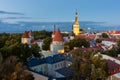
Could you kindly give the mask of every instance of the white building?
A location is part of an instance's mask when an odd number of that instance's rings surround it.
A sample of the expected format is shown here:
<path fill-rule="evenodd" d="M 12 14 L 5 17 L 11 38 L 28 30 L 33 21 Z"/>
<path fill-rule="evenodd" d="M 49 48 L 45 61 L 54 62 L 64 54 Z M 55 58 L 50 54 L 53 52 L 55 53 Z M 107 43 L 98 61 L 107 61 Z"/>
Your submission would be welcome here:
<path fill-rule="evenodd" d="M 22 36 L 21 41 L 23 44 L 32 44 L 30 43 L 34 40 L 34 36 L 32 30 L 31 30 L 27 32 L 26 30 Z"/>
<path fill-rule="evenodd" d="M 59 29 L 56 31 L 55 31 L 52 42 L 50 46 L 50 51 L 53 53 L 51 54 L 64 53 L 64 42 L 63 38 Z"/>

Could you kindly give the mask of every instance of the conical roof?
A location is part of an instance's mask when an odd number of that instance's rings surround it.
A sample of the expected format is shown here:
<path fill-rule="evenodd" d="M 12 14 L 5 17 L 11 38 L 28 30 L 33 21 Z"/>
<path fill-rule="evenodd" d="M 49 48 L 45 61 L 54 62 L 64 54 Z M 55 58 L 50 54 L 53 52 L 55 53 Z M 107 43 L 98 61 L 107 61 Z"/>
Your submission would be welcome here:
<path fill-rule="evenodd" d="M 76 9 L 76 15 L 74 24 L 77 25 L 79 25 L 78 17 L 78 13 Z"/>
<path fill-rule="evenodd" d="M 29 38 L 28 32 L 24 31 L 26 32 L 22 35 L 22 38 Z"/>
<path fill-rule="evenodd" d="M 29 32 L 29 36 L 33 36 L 34 35 L 31 29 Z"/>
<path fill-rule="evenodd" d="M 62 42 L 63 40 L 63 38 L 60 30 L 58 29 L 59 30 L 55 32 L 55 37 L 54 35 L 53 41 L 55 41 Z"/>

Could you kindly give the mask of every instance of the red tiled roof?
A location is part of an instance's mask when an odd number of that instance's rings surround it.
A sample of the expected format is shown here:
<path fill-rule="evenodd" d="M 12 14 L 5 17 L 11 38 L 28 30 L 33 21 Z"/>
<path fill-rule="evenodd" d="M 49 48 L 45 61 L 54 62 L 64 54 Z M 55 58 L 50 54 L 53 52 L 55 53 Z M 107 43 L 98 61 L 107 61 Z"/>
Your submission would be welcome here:
<path fill-rule="evenodd" d="M 79 35 L 75 37 L 79 38 L 83 38 L 89 40 L 93 39 L 97 36 L 94 34 L 89 34 L 87 35 Z"/>
<path fill-rule="evenodd" d="M 22 34 L 22 38 L 29 38 L 28 32 L 25 31 L 23 35 Z"/>
<path fill-rule="evenodd" d="M 116 73 L 120 72 L 120 65 L 114 62 L 115 61 L 107 60 L 108 70 L 110 75 L 112 75 Z"/>
<path fill-rule="evenodd" d="M 112 31 L 112 34 L 120 34 L 120 31 Z"/>
<path fill-rule="evenodd" d="M 57 29 L 59 30 L 55 32 L 55 37 L 54 35 L 53 41 L 55 41 L 62 42 L 63 40 L 62 34 L 61 33 L 59 29 Z"/>
<path fill-rule="evenodd" d="M 120 57 L 114 57 L 119 60 L 120 60 Z"/>

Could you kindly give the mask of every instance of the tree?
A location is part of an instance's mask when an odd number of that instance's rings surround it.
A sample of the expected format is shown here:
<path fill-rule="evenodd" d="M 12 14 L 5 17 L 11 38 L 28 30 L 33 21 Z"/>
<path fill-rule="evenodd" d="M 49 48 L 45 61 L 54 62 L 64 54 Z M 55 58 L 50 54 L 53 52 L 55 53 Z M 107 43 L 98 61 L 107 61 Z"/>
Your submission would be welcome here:
<path fill-rule="evenodd" d="M 100 55 L 95 56 L 96 52 L 85 52 L 80 49 L 78 49 L 71 51 L 71 52 L 73 60 L 73 62 L 72 66 L 74 71 L 74 75 L 73 80 L 87 80 L 85 79 L 91 80 L 95 80 L 99 79 L 104 80 L 108 77 L 107 64 L 106 60 L 102 59 L 102 56 Z"/>
<path fill-rule="evenodd" d="M 48 37 L 44 39 L 43 42 L 42 49 L 45 50 L 50 50 L 50 45 L 52 41 L 52 38 L 50 37 Z"/>
<path fill-rule="evenodd" d="M 120 49 L 120 40 L 119 41 L 118 39 L 117 44 Z"/>
<path fill-rule="evenodd" d="M 102 33 L 102 37 L 105 38 L 109 38 L 109 37 L 106 33 Z"/>
<path fill-rule="evenodd" d="M 96 38 L 96 43 L 101 43 L 102 41 L 103 40 L 97 39 Z"/>
<path fill-rule="evenodd" d="M 40 47 L 36 44 L 32 44 L 31 47 L 31 51 L 34 56 L 40 58 L 41 56 L 39 52 L 40 52 Z"/>
<path fill-rule="evenodd" d="M 34 78 L 32 74 L 28 72 L 27 73 L 25 68 L 24 70 L 24 65 L 20 62 L 18 62 L 15 56 L 10 56 L 12 57 L 7 58 L 2 64 L 0 67 L 0 80 L 34 80 Z"/>
<path fill-rule="evenodd" d="M 113 47 L 111 50 L 108 50 L 102 53 L 108 55 L 112 57 L 117 57 L 118 55 L 119 53 L 120 55 L 119 50 L 120 52 L 119 48 L 117 49 Z"/>
<path fill-rule="evenodd" d="M 43 30 L 41 31 L 35 31 L 34 34 L 34 38 L 37 39 L 44 39 L 48 37 L 51 37 L 52 32 L 46 31 L 47 30 Z"/>
<path fill-rule="evenodd" d="M 0 65 L 1 65 L 3 58 L 1 52 L 0 55 Z"/>
<path fill-rule="evenodd" d="M 75 47 L 79 47 L 79 48 L 83 46 L 85 47 L 89 47 L 90 45 L 89 41 L 88 41 L 84 39 L 78 38 L 76 38 L 67 43 L 65 43 L 65 51 L 71 50 Z"/>

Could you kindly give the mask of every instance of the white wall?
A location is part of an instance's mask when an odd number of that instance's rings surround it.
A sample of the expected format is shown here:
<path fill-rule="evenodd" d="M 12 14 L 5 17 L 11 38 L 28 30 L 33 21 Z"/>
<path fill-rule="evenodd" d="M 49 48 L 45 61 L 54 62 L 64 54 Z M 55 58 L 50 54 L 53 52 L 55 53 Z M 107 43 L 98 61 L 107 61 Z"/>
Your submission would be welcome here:
<path fill-rule="evenodd" d="M 116 45 L 116 42 L 106 41 L 102 41 L 102 45 L 103 43 L 104 45 L 110 47 L 108 46 Z"/>
<path fill-rule="evenodd" d="M 32 69 L 32 70 L 40 72 L 41 70 L 44 74 L 48 74 L 48 65 L 46 64 L 40 64 L 42 65 L 38 65 L 30 68 Z"/>
<path fill-rule="evenodd" d="M 64 45 L 62 44 L 51 44 L 50 46 L 50 50 L 54 53 L 58 53 L 58 50 L 64 50 Z"/>

